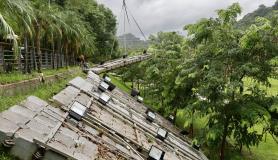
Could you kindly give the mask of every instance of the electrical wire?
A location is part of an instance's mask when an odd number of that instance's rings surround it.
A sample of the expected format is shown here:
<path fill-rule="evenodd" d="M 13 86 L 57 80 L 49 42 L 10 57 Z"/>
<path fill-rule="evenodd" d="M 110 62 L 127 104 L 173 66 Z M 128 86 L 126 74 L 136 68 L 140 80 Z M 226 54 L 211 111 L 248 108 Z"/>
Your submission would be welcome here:
<path fill-rule="evenodd" d="M 127 41 L 125 33 L 126 35 L 126 19 L 128 23 L 131 28 L 131 22 L 129 14 L 130 12 L 130 14 L 132 18 L 132 19 L 136 25 L 136 26 L 139 30 L 145 41 L 147 41 L 147 39 L 144 32 L 143 31 L 135 17 L 134 17 L 132 13 L 129 9 L 126 3 L 126 0 L 123 0 L 122 8 L 121 11 L 121 15 L 124 11 L 124 16 L 123 14 L 124 20 L 124 48 L 125 54 L 127 54 Z M 111 55 L 112 55 L 114 48 L 115 43 L 115 39 L 114 39 L 111 51 Z"/>

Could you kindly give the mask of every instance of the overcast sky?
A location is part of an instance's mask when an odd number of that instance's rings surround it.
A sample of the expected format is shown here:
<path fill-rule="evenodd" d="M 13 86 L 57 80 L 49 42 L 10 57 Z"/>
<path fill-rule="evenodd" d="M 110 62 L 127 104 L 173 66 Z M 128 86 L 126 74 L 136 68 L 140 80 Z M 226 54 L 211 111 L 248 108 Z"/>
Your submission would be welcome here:
<path fill-rule="evenodd" d="M 258 8 L 259 4 L 263 4 L 267 6 L 272 6 L 276 0 L 126 0 L 127 5 L 133 15 L 136 19 L 140 25 L 142 29 L 147 36 L 161 31 L 178 31 L 182 32 L 183 25 L 194 23 L 201 18 L 207 17 L 211 17 L 216 15 L 215 10 L 225 8 L 235 2 L 239 2 L 243 9 L 241 17 L 246 14 Z M 122 0 L 96 0 L 99 2 L 112 9 L 113 13 L 117 16 L 119 25 L 118 26 L 118 34 L 123 34 L 123 15 L 121 15 Z M 131 32 L 137 36 L 142 37 L 139 31 L 134 23 L 132 23 L 131 26 L 127 25 L 127 32 Z"/>

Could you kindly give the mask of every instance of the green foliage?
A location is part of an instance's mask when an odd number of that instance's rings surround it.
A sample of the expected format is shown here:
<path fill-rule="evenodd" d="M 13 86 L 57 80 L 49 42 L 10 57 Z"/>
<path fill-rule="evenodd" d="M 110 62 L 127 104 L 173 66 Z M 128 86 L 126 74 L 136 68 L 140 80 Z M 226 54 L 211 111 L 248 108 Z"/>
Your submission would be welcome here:
<path fill-rule="evenodd" d="M 0 148 L 0 159 L 3 160 L 14 160 L 15 158 L 11 155 L 9 154 L 7 150 L 1 147 Z"/>
<path fill-rule="evenodd" d="M 38 78 L 40 75 L 37 73 L 27 74 L 23 74 L 20 72 L 11 72 L 13 73 L 1 74 L 0 79 L 0 84 L 4 85 L 5 84 L 13 83 L 25 80 L 28 80 L 34 78 Z M 56 74 L 65 72 L 69 70 L 77 70 L 77 67 L 72 67 L 68 68 L 63 68 L 52 70 L 54 69 L 49 69 L 43 70 L 44 74 L 44 76 L 54 75 Z"/>
<path fill-rule="evenodd" d="M 150 39 L 151 46 L 149 50 L 155 54 L 152 55 L 152 59 L 147 62 L 146 77 L 145 75 L 146 80 L 149 84 L 153 84 L 148 88 L 150 92 L 149 94 L 152 94 L 160 99 L 159 106 L 163 107 L 167 106 L 169 102 L 167 97 L 172 97 L 171 92 L 172 86 L 175 85 L 175 76 L 177 75 L 176 68 L 180 62 L 182 62 L 183 58 L 183 54 L 182 49 L 183 40 L 182 36 L 174 32 L 170 32 L 168 33 L 158 33 L 157 36 L 151 36 Z"/>
<path fill-rule="evenodd" d="M 32 16 L 32 9 L 30 6 L 29 2 L 24 0 L 1 0 L 0 3 L 0 39 L 8 39 L 13 41 L 15 49 L 18 45 L 17 38 L 17 36 L 14 29 L 12 25 L 16 24 L 19 25 L 23 24 L 23 28 L 24 27 L 28 29 L 28 23 L 30 23 L 30 16 Z M 24 17 L 24 19 L 21 18 Z"/>
<path fill-rule="evenodd" d="M 83 18 L 81 19 L 87 23 L 86 29 L 94 36 L 95 53 L 94 62 L 97 60 L 102 60 L 102 61 L 109 58 L 114 58 L 114 57 L 116 53 L 111 54 L 112 47 L 115 52 L 117 51 L 117 42 L 115 34 L 116 34 L 116 18 L 113 14 L 111 10 L 102 5 L 97 4 L 96 1 L 86 0 L 66 0 L 65 3 L 65 7 L 73 11 L 77 15 L 78 15 Z"/>
<path fill-rule="evenodd" d="M 224 149 L 227 137 L 233 137 L 238 145 L 240 150 L 243 144 L 248 148 L 257 144 L 261 141 L 262 135 L 266 132 L 249 131 L 257 124 L 262 124 L 264 129 L 267 130 L 271 117 L 268 107 L 273 104 L 273 98 L 267 96 L 266 93 L 256 86 L 247 87 L 249 91 L 248 95 L 243 92 L 244 88 L 243 79 L 248 76 L 255 81 L 267 86 L 269 86 L 268 79 L 273 71 L 270 61 L 277 56 L 277 48 L 276 35 L 277 23 L 263 18 L 258 19 L 256 24 L 253 25 L 243 33 L 238 30 L 234 27 L 237 16 L 241 11 L 238 4 L 234 4 L 226 10 L 218 10 L 218 18 L 215 19 L 203 20 L 196 24 L 185 27 L 189 32 L 189 36 L 193 37 L 191 40 L 192 47 L 196 47 L 196 54 L 193 60 L 182 66 L 183 70 L 190 70 L 184 75 L 179 75 L 194 79 L 194 83 L 192 87 L 196 93 L 201 95 L 205 100 L 201 99 L 203 105 L 202 111 L 209 115 L 209 120 L 206 133 L 206 138 L 208 141 L 208 145 L 221 148 L 221 159 L 224 159 Z M 193 83 L 185 78 L 186 80 L 182 83 Z M 200 98 L 195 100 L 200 101 Z"/>
<path fill-rule="evenodd" d="M 226 144 L 228 139 L 232 139 L 237 149 L 241 151 L 243 147 L 250 148 L 259 144 L 262 140 L 263 136 L 269 133 L 275 135 L 277 132 L 277 114 L 275 98 L 268 95 L 265 89 L 271 87 L 269 79 L 277 74 L 275 67 L 275 61 L 278 52 L 277 39 L 277 18 L 274 13 L 271 19 L 257 18 L 256 22 L 243 32 L 236 27 L 237 17 L 241 12 L 241 8 L 237 2 L 226 9 L 217 10 L 218 15 L 216 18 L 204 19 L 195 24 L 188 25 L 184 27 L 189 35 L 185 38 L 174 33 L 158 33 L 157 36 L 151 36 L 150 41 L 151 45 L 149 51 L 153 53 L 152 59 L 147 62 L 138 65 L 130 71 L 126 71 L 122 74 L 129 74 L 125 77 L 131 81 L 141 77 L 144 90 L 146 99 L 152 99 L 151 104 L 159 106 L 160 113 L 167 115 L 172 112 L 177 113 L 182 107 L 187 113 L 187 117 L 183 127 L 190 127 L 193 131 L 194 117 L 206 117 L 207 123 L 199 132 L 197 138 L 199 142 L 213 150 L 220 152 L 220 158 L 224 160 L 224 155 Z M 245 85 L 245 79 L 252 79 L 252 85 Z M 253 129 L 258 125 L 262 128 L 259 130 Z M 176 115 L 180 116 L 180 112 Z"/>
<path fill-rule="evenodd" d="M 0 35 L 2 40 L 8 37 L 13 40 L 16 50 L 17 48 L 17 43 L 23 44 L 26 38 L 28 41 L 28 45 L 35 45 L 37 54 L 39 58 L 38 65 L 38 70 L 40 73 L 41 67 L 41 61 L 42 57 L 40 48 L 44 47 L 60 53 L 64 53 L 67 57 L 71 56 L 76 58 L 81 55 L 83 55 L 95 61 L 99 60 L 101 58 L 106 59 L 115 58 L 117 55 L 117 40 L 115 39 L 116 29 L 116 19 L 111 10 L 98 3 L 94 0 L 60 0 L 55 2 L 43 0 L 32 0 L 28 1 L 24 0 L 0 0 Z M 111 54 L 112 47 L 114 52 Z M 18 40 L 16 37 L 18 35 Z"/>

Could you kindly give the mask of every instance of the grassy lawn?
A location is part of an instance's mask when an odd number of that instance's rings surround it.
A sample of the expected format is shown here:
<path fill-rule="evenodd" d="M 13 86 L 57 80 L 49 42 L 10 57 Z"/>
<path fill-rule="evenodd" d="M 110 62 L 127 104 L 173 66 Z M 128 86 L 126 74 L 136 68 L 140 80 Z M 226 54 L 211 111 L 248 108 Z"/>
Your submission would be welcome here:
<path fill-rule="evenodd" d="M 1 73 L 0 76 L 0 84 L 7 84 L 17 82 L 24 80 L 32 79 L 37 77 L 40 75 L 35 71 L 34 71 L 30 74 L 23 74 L 20 72 L 5 73 Z M 64 72 L 70 69 L 76 69 L 79 67 L 68 67 L 68 68 L 52 69 L 46 69 L 42 71 L 44 74 L 44 76 L 53 75 L 59 73 Z"/>
<path fill-rule="evenodd" d="M 251 154 L 246 148 L 243 153 L 243 154 L 246 159 L 251 160 L 278 160 L 278 144 L 273 140 L 272 136 L 268 134 L 266 138 L 266 142 L 264 141 L 260 143 L 258 147 L 251 147 Z"/>

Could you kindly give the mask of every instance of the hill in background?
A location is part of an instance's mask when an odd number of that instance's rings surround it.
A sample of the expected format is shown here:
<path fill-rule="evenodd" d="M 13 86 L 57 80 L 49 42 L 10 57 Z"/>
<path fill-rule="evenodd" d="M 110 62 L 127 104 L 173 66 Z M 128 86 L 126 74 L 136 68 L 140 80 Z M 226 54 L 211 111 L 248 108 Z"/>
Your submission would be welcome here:
<path fill-rule="evenodd" d="M 258 9 L 251 13 L 249 13 L 242 18 L 238 23 L 238 27 L 244 29 L 249 26 L 255 23 L 256 18 L 259 17 L 263 17 L 270 18 L 274 11 L 278 11 L 278 0 L 277 0 L 275 4 L 274 5 L 270 7 L 266 7 L 266 6 L 262 4 L 263 5 L 260 5 Z"/>
<path fill-rule="evenodd" d="M 130 33 L 126 34 L 125 34 L 118 37 L 119 44 L 121 48 L 124 48 L 125 40 L 126 42 L 128 50 L 129 49 L 144 49 L 148 48 L 148 42 L 143 40 L 142 40 L 134 35 Z"/>

